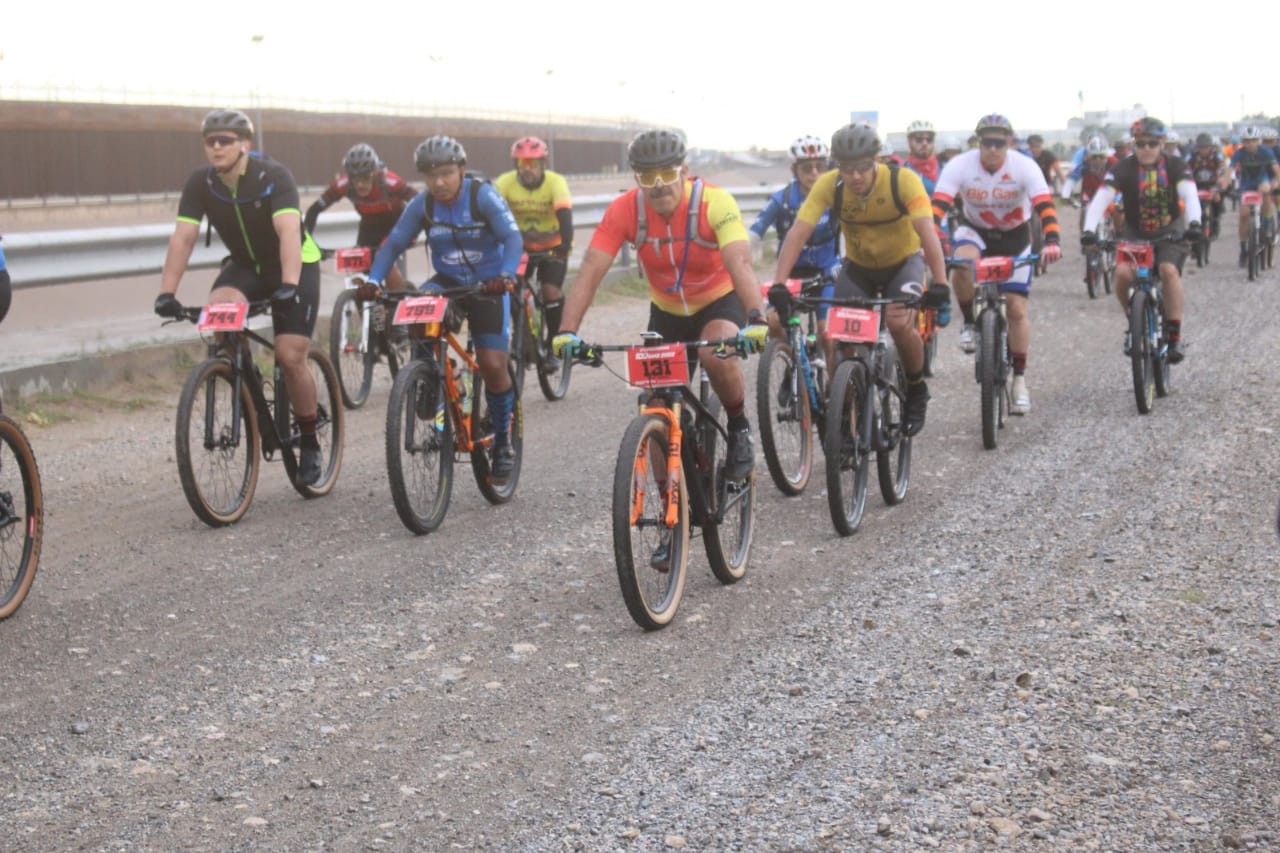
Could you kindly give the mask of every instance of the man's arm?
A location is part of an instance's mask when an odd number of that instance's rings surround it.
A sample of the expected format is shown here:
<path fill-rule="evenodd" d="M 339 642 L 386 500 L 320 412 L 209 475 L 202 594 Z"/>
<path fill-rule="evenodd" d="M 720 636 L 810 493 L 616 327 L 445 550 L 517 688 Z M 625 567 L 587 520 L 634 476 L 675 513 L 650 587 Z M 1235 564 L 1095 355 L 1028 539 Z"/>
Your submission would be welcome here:
<path fill-rule="evenodd" d="M 589 247 L 568 291 L 564 306 L 560 330 L 561 334 L 577 333 L 587 309 L 591 304 L 601 282 L 613 264 L 614 256 L 598 248 Z"/>
<path fill-rule="evenodd" d="M 722 259 L 733 283 L 734 289 L 749 315 L 756 313 L 763 315 L 763 301 L 759 284 L 751 264 L 750 243 L 745 240 L 738 240 L 721 247 Z"/>
<path fill-rule="evenodd" d="M 296 285 L 300 282 L 302 259 L 301 261 L 302 248 L 301 217 L 296 210 L 286 210 L 274 214 L 273 225 L 279 240 L 280 249 L 281 284 Z"/>
<path fill-rule="evenodd" d="M 816 229 L 815 225 L 797 217 L 779 249 L 773 280 L 774 283 L 781 283 L 786 281 L 804 249 L 809 239 Z"/>
<path fill-rule="evenodd" d="M 933 282 L 944 284 L 947 280 L 945 262 L 945 258 L 932 217 L 920 217 L 912 220 L 912 225 L 920 239 L 926 265 L 931 273 Z"/>

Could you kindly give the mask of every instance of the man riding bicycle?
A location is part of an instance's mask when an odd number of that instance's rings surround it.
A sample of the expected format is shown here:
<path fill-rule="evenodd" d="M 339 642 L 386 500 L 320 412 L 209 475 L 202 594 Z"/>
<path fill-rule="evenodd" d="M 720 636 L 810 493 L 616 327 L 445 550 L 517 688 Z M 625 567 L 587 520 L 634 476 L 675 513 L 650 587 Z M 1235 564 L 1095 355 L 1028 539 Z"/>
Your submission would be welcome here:
<path fill-rule="evenodd" d="M 829 211 L 834 211 L 845 239 L 846 254 L 834 287 L 835 298 L 920 296 L 924 295 L 926 265 L 939 284 L 945 280 L 944 254 L 931 220 L 930 201 L 921 178 L 913 171 L 875 162 L 881 144 L 873 128 L 852 124 L 834 132 L 830 151 L 838 167 L 819 178 L 800 210 L 796 222 L 781 246 L 773 279 L 775 288 L 790 276 L 801 251 L 819 221 Z M 924 346 L 916 326 L 914 309 L 898 304 L 889 306 L 885 318 L 906 374 L 905 429 L 908 436 L 918 433 L 924 426 L 929 395 L 924 377 Z M 834 348 L 827 350 L 828 363 L 835 367 Z"/>
<path fill-rule="evenodd" d="M 966 152 L 949 162 L 941 175 L 933 200 L 934 216 L 939 228 L 954 200 L 963 199 L 962 223 L 952 236 L 955 257 L 971 261 L 990 256 L 1018 256 L 1028 251 L 1031 243 L 1032 211 L 1039 217 L 1044 243 L 1042 258 L 1048 264 L 1061 259 L 1058 221 L 1049 188 L 1038 164 L 1026 156 L 1007 156 L 1014 135 L 1010 121 L 1000 113 L 983 116 L 976 128 L 980 148 Z M 1029 414 L 1031 403 L 1025 376 L 1030 338 L 1028 306 L 1032 269 L 1030 265 L 1019 268 L 1011 279 L 998 286 L 1006 299 L 1010 361 L 1014 372 L 1009 412 L 1018 415 Z M 965 353 L 974 353 L 974 271 L 967 263 L 954 267 L 951 279 L 964 320 L 959 342 Z"/>
<path fill-rule="evenodd" d="M 553 338 L 559 331 L 563 309 L 563 285 L 574 234 L 571 194 L 563 175 L 546 168 L 549 153 L 546 143 L 537 137 L 527 136 L 516 141 L 510 149 L 515 168 L 499 176 L 493 184 L 509 205 L 521 232 L 525 251 L 530 254 L 525 276 L 531 283 L 536 277 L 541 290 L 548 334 Z M 545 372 L 555 372 L 559 365 L 553 354 L 544 363 Z"/>
<path fill-rule="evenodd" d="M 502 197 L 491 185 L 465 173 L 466 153 L 462 145 L 450 136 L 436 135 L 425 139 L 415 150 L 415 165 L 426 181 L 427 192 L 414 197 L 377 253 L 369 274 L 369 283 L 379 287 L 397 259 L 425 229 L 431 261 L 436 273 L 419 288 L 425 292 L 470 288 L 456 303 L 466 316 L 476 347 L 476 357 L 482 376 L 494 434 L 490 475 L 495 487 L 508 484 L 516 462 L 510 442 L 510 427 L 515 405 L 514 390 L 507 368 L 510 311 L 507 289 L 515 280 L 523 245 L 514 216 Z"/>
<path fill-rule="evenodd" d="M 934 152 L 936 133 L 931 121 L 917 120 L 910 123 L 906 131 L 908 140 L 909 152 L 903 164 L 917 174 L 922 180 L 926 192 L 931 198 L 940 172 L 939 162 Z"/>
<path fill-rule="evenodd" d="M 319 199 L 309 206 L 304 217 L 304 229 L 313 234 L 320 213 L 344 198 L 349 199 L 361 217 L 355 245 L 377 250 L 395 225 L 407 204 L 417 193 L 402 177 L 386 167 L 370 144 L 358 143 L 348 150 L 343 159 L 343 172 L 334 178 Z M 399 270 L 393 267 L 388 276 L 387 289 L 399 291 L 404 289 L 404 282 Z"/>
<path fill-rule="evenodd" d="M 1188 223 L 1184 239 L 1194 242 L 1201 238 L 1201 208 L 1197 192 L 1186 163 L 1179 156 L 1168 156 L 1162 149 L 1166 128 L 1159 119 L 1147 117 L 1133 123 L 1135 153 L 1114 165 L 1088 208 L 1081 240 L 1082 246 L 1087 252 L 1097 243 L 1096 230 L 1098 223 L 1117 194 L 1122 194 L 1125 226 L 1120 235 L 1121 239 L 1155 240 L 1177 233 L 1179 219 L 1184 215 Z M 1188 252 L 1184 244 L 1160 239 L 1154 246 L 1154 258 L 1164 297 L 1164 330 L 1168 345 L 1167 359 L 1170 364 L 1178 364 L 1186 357 L 1180 336 L 1183 302 L 1180 272 Z M 1137 275 L 1133 265 L 1117 258 L 1115 294 L 1127 316 L 1129 301 L 1129 287 Z"/>
<path fill-rule="evenodd" d="M 251 149 L 254 125 L 242 111 L 214 110 L 203 119 L 201 130 L 209 166 L 191 173 L 179 201 L 177 224 L 168 245 L 155 312 L 162 317 L 177 318 L 182 307 L 175 295 L 197 240 L 201 219 L 206 217 L 229 252 L 209 294 L 208 303 L 271 300 L 275 358 L 284 373 L 289 400 L 301 431 L 299 481 L 310 486 L 322 476 L 321 451 L 317 436 L 317 391 L 306 359 L 316 319 L 320 290 L 319 249 L 302 227 L 299 194 L 292 174 L 285 166 Z"/>
<path fill-rule="evenodd" d="M 1263 234 L 1274 234 L 1274 215 L 1275 207 L 1271 193 L 1272 188 L 1280 185 L 1280 169 L 1275 154 L 1269 149 L 1262 146 L 1263 132 L 1261 128 L 1251 125 L 1244 128 L 1241 134 L 1241 146 L 1233 153 L 1230 163 L 1238 178 L 1238 192 L 1259 191 L 1262 195 Z M 1244 268 L 1247 263 L 1247 243 L 1245 238 L 1249 231 L 1249 211 L 1247 206 L 1241 205 L 1239 209 L 1239 232 L 1241 237 L 1239 265 Z"/>
<path fill-rule="evenodd" d="M 671 342 L 742 336 L 754 350 L 761 347 L 767 334 L 760 291 L 751 264 L 749 243 L 738 205 L 729 193 L 688 175 L 685 140 L 680 134 L 666 130 L 647 130 L 637 135 L 628 148 L 628 160 L 638 186 L 611 202 L 593 236 L 566 302 L 562 331 L 553 341 L 553 350 L 571 358 L 582 345 L 577 332 L 598 288 L 624 241 L 632 243 L 650 286 L 649 329 Z M 708 347 L 698 357 L 728 417 L 725 476 L 739 482 L 749 477 L 755 463 L 749 422 L 745 413 L 745 383 L 738 359 L 721 359 Z"/>
<path fill-rule="evenodd" d="M 1231 180 L 1230 171 L 1213 137 L 1208 133 L 1199 133 L 1195 141 L 1196 146 L 1189 162 L 1189 168 L 1198 190 L 1212 192 L 1210 233 L 1213 238 L 1218 237 L 1220 226 L 1220 218 L 1223 211 L 1223 196 L 1230 186 Z"/>

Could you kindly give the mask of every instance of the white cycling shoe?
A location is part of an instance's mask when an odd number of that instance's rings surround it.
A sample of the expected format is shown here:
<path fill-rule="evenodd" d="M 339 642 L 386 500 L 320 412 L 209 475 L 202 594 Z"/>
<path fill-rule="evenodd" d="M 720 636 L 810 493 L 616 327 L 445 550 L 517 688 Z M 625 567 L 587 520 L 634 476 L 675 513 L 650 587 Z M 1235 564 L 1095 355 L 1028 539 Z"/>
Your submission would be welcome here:
<path fill-rule="evenodd" d="M 1013 378 L 1011 394 L 1010 414 L 1019 416 L 1029 414 L 1031 407 L 1031 400 L 1024 375 L 1018 375 Z"/>

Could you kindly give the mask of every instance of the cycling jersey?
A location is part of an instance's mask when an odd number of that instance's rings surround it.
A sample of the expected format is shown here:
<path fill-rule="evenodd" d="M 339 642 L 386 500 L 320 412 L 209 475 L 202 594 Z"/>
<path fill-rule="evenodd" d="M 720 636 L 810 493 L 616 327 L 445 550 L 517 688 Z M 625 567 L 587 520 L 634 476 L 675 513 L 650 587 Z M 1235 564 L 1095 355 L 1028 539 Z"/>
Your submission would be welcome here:
<path fill-rule="evenodd" d="M 459 193 L 451 204 L 444 205 L 427 192 L 418 194 L 409 202 L 397 223 L 375 257 L 369 276 L 370 281 L 381 284 L 395 261 L 428 225 L 427 204 L 431 205 L 427 243 L 431 261 L 437 272 L 460 284 L 476 285 L 503 275 L 515 276 L 524 246 L 514 217 L 506 203 L 490 183 L 482 183 L 477 189 L 476 202 L 479 219 L 473 219 L 471 209 L 472 182 L 478 180 L 468 175 L 463 178 Z"/>
<path fill-rule="evenodd" d="M 1080 181 L 1081 189 L 1081 195 L 1084 201 L 1088 202 L 1105 182 L 1106 175 L 1117 161 L 1114 157 L 1108 157 L 1097 166 L 1092 165 L 1092 161 L 1086 161 L 1082 168 L 1081 175 L 1076 179 Z"/>
<path fill-rule="evenodd" d="M 774 193 L 748 230 L 762 238 L 770 227 L 774 227 L 780 246 L 795 220 L 797 212 L 805 199 L 798 181 L 793 181 L 785 187 Z M 796 265 L 826 272 L 832 270 L 838 262 L 835 230 L 831 224 L 829 210 L 824 212 L 802 250 Z"/>
<path fill-rule="evenodd" d="M 934 218 L 940 224 L 956 197 L 963 200 L 963 219 L 978 231 L 1007 231 L 1028 226 L 1033 206 L 1040 219 L 1046 241 L 1057 242 L 1059 233 L 1055 210 L 1045 178 L 1036 162 L 1029 157 L 1005 156 L 1005 162 L 994 172 L 989 172 L 981 163 L 981 151 L 974 149 L 961 154 L 949 162 L 940 177 L 934 196 Z"/>
<path fill-rule="evenodd" d="M 236 263 L 260 274 L 278 276 L 280 272 L 279 240 L 273 222 L 276 216 L 289 213 L 299 214 L 299 195 L 293 176 L 285 166 L 257 152 L 249 152 L 247 171 L 239 176 L 234 189 L 227 186 L 212 166 L 196 170 L 186 182 L 178 207 L 178 220 L 198 225 L 206 215 Z M 302 263 L 320 261 L 320 252 L 308 233 L 302 230 Z"/>
<path fill-rule="evenodd" d="M 1086 216 L 1085 230 L 1094 230 L 1101 214 L 1095 211 L 1100 203 L 1109 204 L 1114 193 L 1121 193 L 1124 199 L 1123 212 L 1128 229 L 1134 234 L 1148 236 L 1170 232 L 1185 211 L 1188 221 L 1200 221 L 1201 210 L 1194 184 L 1190 178 L 1186 163 L 1179 158 L 1163 156 L 1150 167 L 1140 166 L 1135 155 L 1130 155 L 1116 164 L 1108 173 L 1104 190 L 1098 193 Z"/>
<path fill-rule="evenodd" d="M 920 177 L 909 169 L 898 169 L 898 199 L 893 198 L 891 167 L 877 163 L 872 189 L 866 197 L 852 191 L 846 184 L 841 190 L 840 227 L 845 239 L 845 254 L 848 260 L 866 269 L 881 269 L 894 266 L 921 249 L 920 239 L 913 223 L 930 217 L 929 198 Z M 820 176 L 797 215 L 802 220 L 814 225 L 834 203 L 839 172 L 834 170 Z M 905 215 L 898 207 L 899 200 L 906 211 Z"/>
<path fill-rule="evenodd" d="M 646 233 L 644 241 L 635 252 L 649 282 L 651 300 L 663 312 L 681 316 L 691 316 L 732 291 L 733 283 L 724 265 L 721 249 L 732 243 L 748 239 L 739 208 L 732 196 L 721 188 L 703 183 L 693 233 L 689 231 L 689 209 L 694 187 L 694 180 L 685 180 L 684 197 L 668 219 L 659 215 L 639 188 L 633 188 L 611 202 L 593 236 L 589 246 L 614 256 L 625 241 L 635 243 L 639 230 L 639 204 L 644 204 Z"/>
<path fill-rule="evenodd" d="M 344 173 L 335 177 L 318 200 L 309 207 L 304 218 L 304 228 L 313 233 L 319 213 L 344 198 L 349 199 L 361 218 L 360 233 L 357 239 L 357 245 L 376 248 L 393 228 L 406 205 L 417 193 L 402 177 L 387 168 L 374 179 L 370 193 L 362 198 L 358 196 L 348 175 Z"/>
<path fill-rule="evenodd" d="M 920 176 L 926 192 L 931 198 L 934 191 L 939 174 L 940 166 L 936 156 L 931 156 L 926 159 L 920 159 L 908 154 L 903 164 Z"/>
<path fill-rule="evenodd" d="M 1244 147 L 1239 148 L 1232 156 L 1231 165 L 1239 173 L 1239 188 L 1243 191 L 1256 190 L 1262 183 L 1271 181 L 1273 168 L 1276 164 L 1276 158 L 1270 150 L 1260 146 L 1255 152 L 1251 153 Z"/>
<path fill-rule="evenodd" d="M 1216 189 L 1223 165 L 1223 160 L 1220 154 L 1215 150 L 1206 155 L 1201 155 L 1198 151 L 1194 153 L 1189 163 L 1189 168 L 1194 181 L 1199 189 Z"/>
<path fill-rule="evenodd" d="M 507 202 L 522 234 L 525 249 L 532 251 L 545 251 L 561 245 L 563 241 L 561 225 L 557 215 L 558 211 L 572 209 L 571 195 L 566 181 L 559 173 L 544 170 L 544 178 L 537 188 L 530 189 L 521 184 L 516 169 L 500 175 L 494 182 L 494 186 Z"/>

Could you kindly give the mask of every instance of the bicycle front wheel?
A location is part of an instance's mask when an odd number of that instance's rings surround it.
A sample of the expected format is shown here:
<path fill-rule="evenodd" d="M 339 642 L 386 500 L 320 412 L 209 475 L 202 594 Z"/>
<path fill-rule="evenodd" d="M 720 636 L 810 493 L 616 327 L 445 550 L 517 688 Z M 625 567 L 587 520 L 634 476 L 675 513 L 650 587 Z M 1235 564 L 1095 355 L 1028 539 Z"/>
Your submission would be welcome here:
<path fill-rule="evenodd" d="M 1171 392 L 1171 366 L 1167 357 L 1168 343 L 1164 336 L 1162 309 L 1158 300 L 1151 298 L 1147 303 L 1148 338 L 1156 342 L 1152 352 L 1152 370 L 1156 397 L 1161 398 L 1165 397 Z"/>
<path fill-rule="evenodd" d="M 558 367 L 552 372 L 546 362 L 552 351 L 552 340 L 544 317 L 539 326 L 540 343 L 537 349 L 537 357 L 538 379 L 541 390 L 546 399 L 553 402 L 563 399 L 566 395 L 570 384 L 574 359 L 559 359 Z"/>
<path fill-rule="evenodd" d="M 530 342 L 529 322 L 524 302 L 518 293 L 511 293 L 508 302 L 509 306 L 511 335 L 508 344 L 508 355 L 509 371 L 517 391 L 517 397 L 522 396 L 526 370 L 531 360 L 529 352 Z"/>
<path fill-rule="evenodd" d="M 730 482 L 722 475 L 727 450 L 716 423 L 725 424 L 726 418 L 718 400 L 712 398 L 706 406 L 716 420 L 700 416 L 697 422 L 698 435 L 707 466 L 705 482 L 708 494 L 713 496 L 714 503 L 702 525 L 703 539 L 710 567 L 717 580 L 726 585 L 737 583 L 745 574 L 754 531 L 755 479 L 754 471 L 745 482 Z"/>
<path fill-rule="evenodd" d="M 284 453 L 288 473 L 295 490 L 306 499 L 328 495 L 335 485 L 342 461 L 344 445 L 344 411 L 338 388 L 338 381 L 334 368 L 325 355 L 317 350 L 310 350 L 307 355 L 307 365 L 316 390 L 317 404 L 316 437 L 321 448 L 322 474 L 318 481 L 312 485 L 303 484 L 297 476 L 297 462 L 300 449 L 301 433 L 296 418 L 290 418 L 290 442 Z M 287 394 L 277 393 L 276 406 L 290 406 Z"/>
<path fill-rule="evenodd" d="M 360 408 L 367 400 L 371 387 L 375 353 L 370 341 L 364 340 L 363 311 L 361 300 L 356 299 L 354 290 L 344 290 L 338 296 L 331 315 L 329 340 L 329 357 L 337 375 L 343 405 L 347 408 L 354 409 Z"/>
<path fill-rule="evenodd" d="M 1003 424 L 1002 411 L 1005 401 L 1004 365 L 1003 340 L 1000 328 L 1000 317 L 997 311 L 987 308 L 981 312 L 978 322 L 979 335 L 978 360 L 978 369 L 980 388 L 982 437 L 984 448 L 989 450 L 997 448 L 999 427 Z"/>
<path fill-rule="evenodd" d="M 690 526 L 687 488 L 682 478 L 675 498 L 677 511 L 674 527 L 666 525 L 666 465 L 669 446 L 669 428 L 665 419 L 646 414 L 634 419 L 624 434 L 615 466 L 612 509 L 613 537 L 616 569 L 624 601 L 633 620 L 647 631 L 664 627 L 674 619 L 682 595 L 687 571 Z"/>
<path fill-rule="evenodd" d="M 1100 268 L 1102 265 L 1099 253 L 1096 251 L 1086 256 L 1086 263 L 1085 282 L 1088 295 L 1090 299 L 1096 299 L 1098 294 L 1098 289 L 1100 274 Z"/>
<path fill-rule="evenodd" d="M 386 417 L 385 442 L 388 478 L 395 508 L 403 524 L 413 533 L 421 535 L 435 530 L 443 522 L 451 497 L 454 456 L 454 438 L 452 421 L 444 405 L 438 369 L 434 361 L 416 360 L 410 362 L 398 373 L 391 389 Z"/>
<path fill-rule="evenodd" d="M 43 535 L 43 501 L 42 486 L 34 453 L 25 435 L 17 423 L 7 416 L 0 415 L 0 620 L 7 618 L 17 611 L 29 592 L 37 570 Z"/>
<path fill-rule="evenodd" d="M 1258 277 L 1259 271 L 1259 238 L 1258 229 L 1256 225 L 1251 224 L 1250 227 L 1247 240 L 1248 267 L 1248 281 L 1254 281 Z"/>
<path fill-rule="evenodd" d="M 1142 414 L 1148 414 L 1152 411 L 1155 391 L 1153 359 L 1148 332 L 1148 295 L 1140 289 L 1134 289 L 1129 307 L 1130 331 L 1129 335 L 1133 385 L 1138 411 Z"/>
<path fill-rule="evenodd" d="M 507 503 L 514 495 L 518 482 L 522 465 L 523 429 L 522 404 L 518 386 L 513 375 L 511 380 L 516 392 L 509 429 L 510 444 L 514 454 L 514 467 L 506 483 L 501 485 L 493 484 L 491 476 L 491 464 L 492 442 L 481 441 L 493 434 L 494 426 L 485 393 L 482 375 L 478 371 L 473 378 L 473 399 L 471 421 L 473 447 L 471 453 L 472 470 L 480 492 L 492 504 Z"/>
<path fill-rule="evenodd" d="M 912 437 L 905 434 L 905 397 L 907 385 L 905 372 L 900 361 L 895 359 L 893 367 L 893 387 L 878 389 L 879 409 L 878 416 L 880 435 L 876 456 L 879 485 L 883 499 L 888 506 L 897 505 L 903 501 L 908 491 L 912 450 Z"/>
<path fill-rule="evenodd" d="M 242 382 L 240 389 L 238 424 L 235 409 L 235 371 L 229 363 L 221 359 L 210 359 L 197 366 L 188 377 L 180 396 L 176 419 L 175 452 L 183 490 L 190 507 L 204 523 L 214 527 L 229 525 L 243 518 L 255 492 L 260 462 L 260 438 L 254 405 L 248 389 Z"/>
<path fill-rule="evenodd" d="M 777 488 L 785 495 L 794 496 L 802 493 L 812 473 L 813 451 L 812 416 L 806 383 L 800 375 L 796 357 L 790 345 L 784 341 L 770 338 L 759 361 L 757 380 L 757 411 L 761 445 L 770 475 Z"/>
<path fill-rule="evenodd" d="M 869 448 L 863 441 L 861 422 L 864 416 L 867 379 L 865 364 L 858 360 L 845 360 L 838 365 L 831 379 L 826 424 L 826 475 L 829 508 L 836 531 L 842 536 L 852 535 L 858 529 L 865 511 Z"/>
<path fill-rule="evenodd" d="M 934 309 L 929 308 L 918 311 L 920 317 L 919 326 L 924 347 L 924 357 L 923 376 L 928 377 L 934 376 L 934 367 L 937 355 L 939 330 L 936 324 L 936 314 Z"/>

